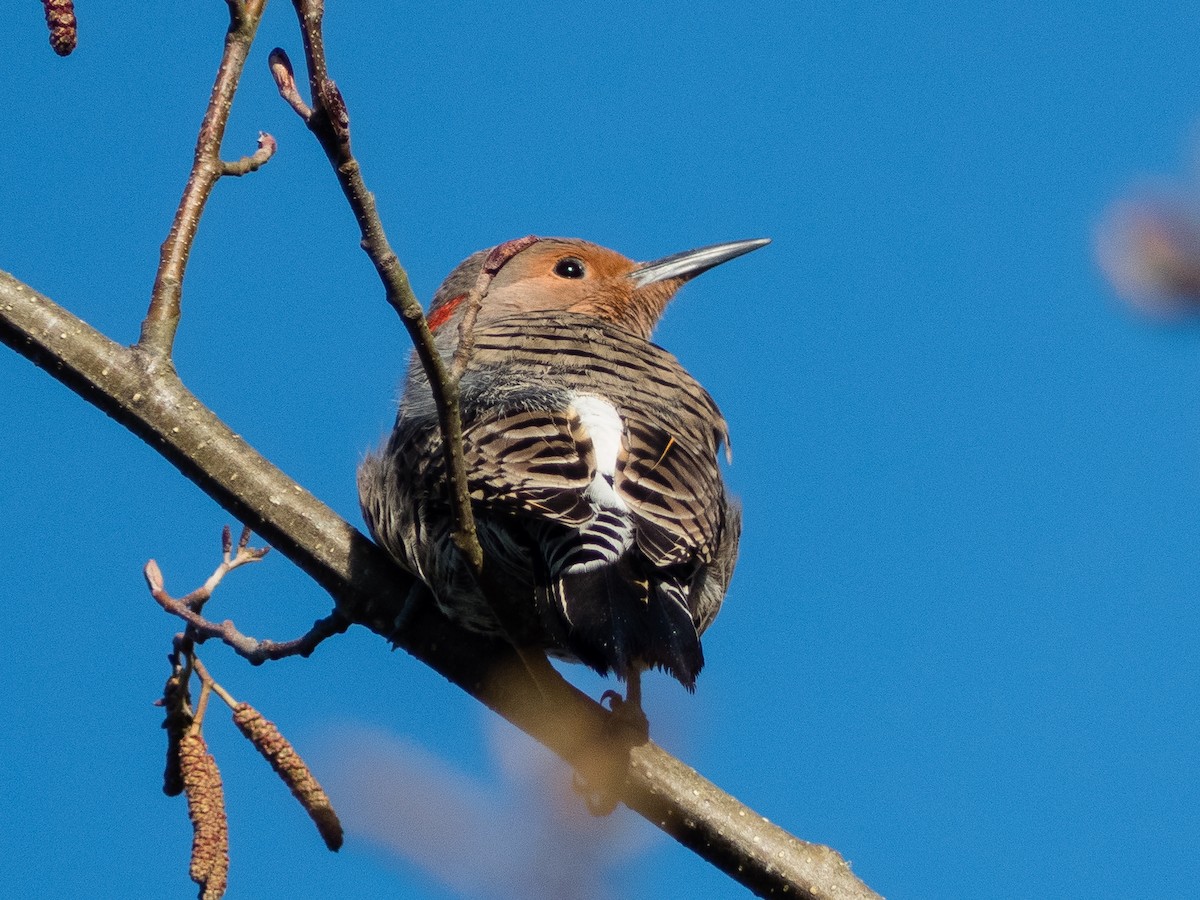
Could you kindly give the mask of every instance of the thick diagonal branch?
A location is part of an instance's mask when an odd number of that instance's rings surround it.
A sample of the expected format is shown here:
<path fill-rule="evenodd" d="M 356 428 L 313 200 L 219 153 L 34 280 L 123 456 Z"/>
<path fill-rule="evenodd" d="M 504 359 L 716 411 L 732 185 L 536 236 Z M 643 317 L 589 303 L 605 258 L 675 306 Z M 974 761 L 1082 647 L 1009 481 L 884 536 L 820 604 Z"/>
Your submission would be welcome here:
<path fill-rule="evenodd" d="M 193 396 L 168 367 L 157 366 L 149 354 L 117 344 L 8 274 L 0 272 L 0 342 L 7 344 L 145 440 L 215 500 L 296 563 L 332 595 L 341 615 L 392 640 L 584 771 L 596 765 L 595 754 L 604 752 L 608 713 L 559 678 L 533 685 L 511 648 L 458 630 L 428 610 L 402 636 L 393 635 L 393 624 L 407 597 L 408 577 L 359 532 L 261 456 Z M 648 743 L 629 749 L 622 801 L 760 895 L 832 900 L 864 900 L 877 896 L 856 878 L 836 851 L 798 840 L 743 805 L 654 744 Z"/>

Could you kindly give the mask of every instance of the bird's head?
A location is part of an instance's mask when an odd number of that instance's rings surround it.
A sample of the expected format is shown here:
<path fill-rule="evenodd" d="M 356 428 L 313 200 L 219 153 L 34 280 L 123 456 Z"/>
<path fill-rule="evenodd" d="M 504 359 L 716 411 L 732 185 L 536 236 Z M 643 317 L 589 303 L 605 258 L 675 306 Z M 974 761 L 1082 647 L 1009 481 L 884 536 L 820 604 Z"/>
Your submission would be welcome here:
<path fill-rule="evenodd" d="M 675 254 L 650 263 L 637 263 L 612 250 L 578 239 L 525 237 L 474 254 L 456 268 L 437 291 L 429 313 L 429 324 L 436 331 L 455 318 L 482 271 L 489 266 L 493 273 L 478 318 L 482 322 L 525 312 L 559 310 L 593 316 L 613 323 L 647 339 L 669 301 L 685 282 L 712 267 L 770 243 L 768 239 L 747 240 L 721 244 Z"/>

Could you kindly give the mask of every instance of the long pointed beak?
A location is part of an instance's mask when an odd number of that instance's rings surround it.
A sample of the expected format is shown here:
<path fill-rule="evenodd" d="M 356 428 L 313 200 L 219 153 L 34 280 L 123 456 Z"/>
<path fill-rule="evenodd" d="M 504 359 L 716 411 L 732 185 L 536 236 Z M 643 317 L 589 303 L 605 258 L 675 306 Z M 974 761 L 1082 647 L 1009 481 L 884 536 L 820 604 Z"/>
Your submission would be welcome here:
<path fill-rule="evenodd" d="M 643 264 L 630 273 L 629 277 L 637 288 L 672 278 L 690 279 L 720 264 L 769 244 L 771 240 L 764 238 L 723 243 L 674 254 L 652 262 Z"/>

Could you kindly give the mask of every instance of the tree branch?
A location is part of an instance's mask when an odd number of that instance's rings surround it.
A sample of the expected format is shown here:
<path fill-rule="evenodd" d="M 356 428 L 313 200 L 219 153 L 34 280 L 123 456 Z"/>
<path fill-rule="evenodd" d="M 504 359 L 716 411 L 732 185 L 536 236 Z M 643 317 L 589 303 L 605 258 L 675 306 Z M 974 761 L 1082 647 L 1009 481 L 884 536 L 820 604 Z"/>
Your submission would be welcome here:
<path fill-rule="evenodd" d="M 258 139 L 258 148 L 253 154 L 245 156 L 234 162 L 222 161 L 221 174 L 225 176 L 240 177 L 255 171 L 267 163 L 277 150 L 277 142 L 269 133 L 261 132 Z"/>
<path fill-rule="evenodd" d="M 496 596 L 484 560 L 473 511 L 463 443 L 459 382 L 473 349 L 475 320 L 494 276 L 511 257 L 538 239 L 532 236 L 506 242 L 489 253 L 469 294 L 459 329 L 459 345 L 448 367 L 438 349 L 423 311 L 410 286 L 407 275 L 390 246 L 372 194 L 368 191 L 360 166 L 351 149 L 350 120 L 345 100 L 328 74 L 322 30 L 324 0 L 292 0 L 302 34 L 312 102 L 311 108 L 300 98 L 288 54 L 278 47 L 269 55 L 270 68 L 282 98 L 296 111 L 323 147 L 360 227 L 363 246 L 383 283 L 387 300 L 400 314 L 427 377 L 438 416 L 452 521 L 451 540 L 467 564 L 485 599 Z M 510 640 L 529 676 L 535 681 L 552 671 L 543 651 L 523 648 Z M 489 603 L 502 632 L 510 637 L 521 632 L 515 611 L 502 604 Z"/>
<path fill-rule="evenodd" d="M 478 541 L 470 499 L 462 442 L 461 412 L 456 382 L 451 377 L 406 274 L 388 240 L 372 194 L 367 188 L 360 165 L 351 152 L 348 112 L 343 97 L 328 75 L 321 31 L 323 0 L 293 0 L 302 31 L 312 102 L 311 108 L 305 104 L 297 91 L 292 64 L 285 51 L 277 47 L 270 55 L 270 67 L 281 96 L 296 110 L 325 151 L 360 228 L 362 245 L 384 286 L 386 299 L 400 316 L 429 379 L 442 433 L 445 461 L 451 487 L 450 506 L 454 518 L 453 541 L 479 579 L 483 573 L 483 553 Z"/>
<path fill-rule="evenodd" d="M 142 349 L 122 347 L 7 273 L 0 272 L 0 339 L 142 438 L 217 502 L 299 566 L 333 596 L 339 614 L 388 638 L 536 738 L 585 774 L 620 770 L 622 801 L 759 895 L 831 900 L 864 900 L 878 896 L 860 882 L 835 850 L 798 840 L 764 819 L 652 743 L 628 748 L 611 747 L 608 712 L 557 676 L 534 684 L 510 647 L 463 631 L 441 618 L 431 604 L 419 611 L 402 634 L 394 634 L 394 623 L 405 602 L 411 579 L 366 538 L 268 461 L 232 431 L 186 389 L 170 367 Z"/>
<path fill-rule="evenodd" d="M 298 638 L 282 642 L 254 639 L 240 632 L 231 620 L 215 623 L 203 617 L 200 611 L 220 579 L 240 561 L 258 561 L 266 554 L 267 547 L 243 557 L 241 551 L 232 565 L 227 559 L 202 587 L 179 599 L 174 598 L 166 591 L 161 570 L 153 558 L 145 565 L 144 574 L 153 598 L 167 612 L 185 621 L 190 627 L 183 636 L 198 645 L 214 638 L 220 640 L 253 665 L 294 656 L 308 657 L 325 639 L 345 632 L 352 623 L 336 610 L 330 615 L 315 622 L 308 632 Z"/>
<path fill-rule="evenodd" d="M 274 141 L 265 135 L 260 136 L 259 152 L 235 163 L 222 162 L 220 150 L 233 100 L 266 0 L 227 0 L 230 17 L 222 59 L 198 137 L 191 171 L 169 233 L 160 250 L 160 261 L 138 344 L 145 352 L 169 360 L 181 313 L 182 285 L 186 266 L 204 207 L 217 181 L 224 175 L 240 175 L 258 168 L 274 153 Z"/>

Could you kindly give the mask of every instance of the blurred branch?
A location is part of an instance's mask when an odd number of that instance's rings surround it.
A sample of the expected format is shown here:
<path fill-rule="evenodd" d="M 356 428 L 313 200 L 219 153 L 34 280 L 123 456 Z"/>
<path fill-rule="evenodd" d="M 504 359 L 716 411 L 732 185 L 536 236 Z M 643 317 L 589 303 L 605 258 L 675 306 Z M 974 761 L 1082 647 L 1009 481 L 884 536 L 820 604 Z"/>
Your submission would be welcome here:
<path fill-rule="evenodd" d="M 509 646 L 457 629 L 427 604 L 400 636 L 393 633 L 394 622 L 404 606 L 412 577 L 394 565 L 380 549 L 258 453 L 188 391 L 170 367 L 158 366 L 139 349 L 122 347 L 7 273 L 0 272 L 0 340 L 142 438 L 217 502 L 299 566 L 333 596 L 339 614 L 397 643 L 587 774 L 599 767 L 626 767 L 621 800 L 707 860 L 761 895 L 856 900 L 875 897 L 834 850 L 799 840 L 771 824 L 651 742 L 615 754 L 609 739 L 609 713 L 558 677 L 535 686 Z"/>
<path fill-rule="evenodd" d="M 1101 269 L 1118 295 L 1137 311 L 1162 319 L 1194 321 L 1200 310 L 1200 206 L 1195 185 L 1180 184 L 1151 191 L 1146 189 L 1109 205 L 1098 224 L 1095 236 L 1095 254 Z"/>

